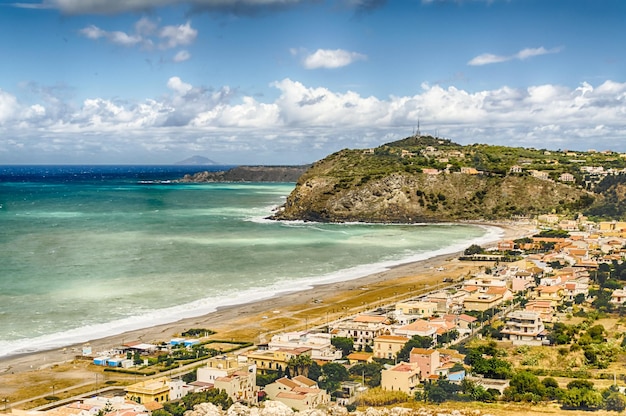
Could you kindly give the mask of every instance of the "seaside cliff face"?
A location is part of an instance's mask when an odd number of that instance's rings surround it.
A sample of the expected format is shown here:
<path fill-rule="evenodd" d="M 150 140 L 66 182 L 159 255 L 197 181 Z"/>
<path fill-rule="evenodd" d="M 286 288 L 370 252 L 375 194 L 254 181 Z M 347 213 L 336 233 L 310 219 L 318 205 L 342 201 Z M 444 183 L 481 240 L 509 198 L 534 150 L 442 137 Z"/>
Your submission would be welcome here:
<path fill-rule="evenodd" d="M 186 175 L 177 182 L 186 183 L 226 182 L 296 182 L 301 175 L 305 172 L 309 165 L 304 166 L 240 166 L 225 171 L 211 172 L 206 171 L 197 173 L 192 175 Z"/>
<path fill-rule="evenodd" d="M 433 153 L 438 152 L 434 146 L 399 142 L 388 146 L 370 150 L 343 150 L 318 161 L 300 177 L 294 190 L 272 218 L 282 220 L 298 220 L 328 222 L 355 222 L 404 223 L 473 220 L 492 220 L 548 213 L 575 213 L 581 211 L 602 197 L 575 185 L 525 174 L 509 174 L 509 165 L 493 167 L 481 161 L 482 155 L 472 149 L 473 155 L 464 147 L 444 142 L 450 146 L 439 154 L 438 160 L 445 160 L 445 169 L 434 167 L 437 156 L 423 157 L 424 148 Z M 451 169 L 450 158 L 441 156 L 462 154 L 463 158 Z M 479 172 L 474 166 L 480 167 L 480 163 L 499 170 L 495 173 L 486 171 Z M 470 168 L 457 168 L 466 164 Z"/>

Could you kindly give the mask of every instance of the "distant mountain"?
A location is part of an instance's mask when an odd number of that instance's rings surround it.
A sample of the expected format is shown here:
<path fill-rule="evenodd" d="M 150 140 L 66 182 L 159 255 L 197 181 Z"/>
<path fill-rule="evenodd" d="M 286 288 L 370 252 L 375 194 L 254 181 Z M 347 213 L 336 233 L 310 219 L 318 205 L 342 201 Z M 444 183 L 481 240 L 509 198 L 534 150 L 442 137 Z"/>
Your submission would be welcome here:
<path fill-rule="evenodd" d="M 196 155 L 175 163 L 177 165 L 203 166 L 212 165 L 217 165 L 218 163 L 212 160 L 205 157 Z"/>

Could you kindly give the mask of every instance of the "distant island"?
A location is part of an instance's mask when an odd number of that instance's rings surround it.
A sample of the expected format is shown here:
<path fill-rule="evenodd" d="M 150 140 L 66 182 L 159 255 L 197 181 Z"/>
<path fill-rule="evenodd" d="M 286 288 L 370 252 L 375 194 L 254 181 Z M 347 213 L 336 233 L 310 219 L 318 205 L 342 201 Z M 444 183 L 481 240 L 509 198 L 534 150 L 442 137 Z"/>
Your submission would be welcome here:
<path fill-rule="evenodd" d="M 175 163 L 175 165 L 201 166 L 218 165 L 218 163 L 212 160 L 202 156 L 195 155 L 195 156 L 190 157 L 181 161 Z"/>
<path fill-rule="evenodd" d="M 601 152 L 555 151 L 476 144 L 463 146 L 446 139 L 418 135 L 370 149 L 345 149 L 330 155 L 314 164 L 300 178 L 284 206 L 275 213 L 273 219 L 330 222 L 350 222 L 409 223 L 514 219 L 535 217 L 544 214 L 575 215 L 582 214 L 599 219 L 626 219 L 626 154 L 607 151 Z"/>

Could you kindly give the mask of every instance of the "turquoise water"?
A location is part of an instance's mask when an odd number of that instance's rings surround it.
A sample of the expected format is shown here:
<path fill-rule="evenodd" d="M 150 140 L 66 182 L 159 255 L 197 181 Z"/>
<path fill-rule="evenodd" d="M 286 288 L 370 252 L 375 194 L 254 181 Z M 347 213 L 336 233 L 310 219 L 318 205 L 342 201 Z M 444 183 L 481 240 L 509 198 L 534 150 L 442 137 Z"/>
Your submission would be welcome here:
<path fill-rule="evenodd" d="M 305 290 L 315 284 L 350 279 L 376 272 L 401 263 L 459 250 L 472 244 L 496 239 L 496 231 L 468 225 L 395 225 L 288 223 L 265 220 L 293 189 L 294 184 L 229 183 L 213 184 L 139 184 L 138 179 L 178 179 L 183 173 L 180 167 L 81 167 L 35 167 L 25 173 L 26 168 L 0 168 L 0 356 L 56 347 L 214 311 L 219 306 L 244 303 L 292 290 Z"/>

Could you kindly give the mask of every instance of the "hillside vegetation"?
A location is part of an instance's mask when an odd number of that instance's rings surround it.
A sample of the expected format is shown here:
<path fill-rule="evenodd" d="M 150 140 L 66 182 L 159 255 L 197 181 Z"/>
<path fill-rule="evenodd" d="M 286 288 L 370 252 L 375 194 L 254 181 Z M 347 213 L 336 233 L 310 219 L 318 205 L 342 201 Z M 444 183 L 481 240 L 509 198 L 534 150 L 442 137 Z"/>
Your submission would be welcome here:
<path fill-rule="evenodd" d="M 359 150 L 344 149 L 315 163 L 300 177 L 294 190 L 273 218 L 321 221 L 413 222 L 428 222 L 457 220 L 500 219 L 549 213 L 573 214 L 581 212 L 606 217 L 622 217 L 625 211 L 626 177 L 622 171 L 626 168 L 626 156 L 614 153 L 552 151 L 477 144 L 465 146 L 428 136 L 414 136 L 373 149 Z"/>

